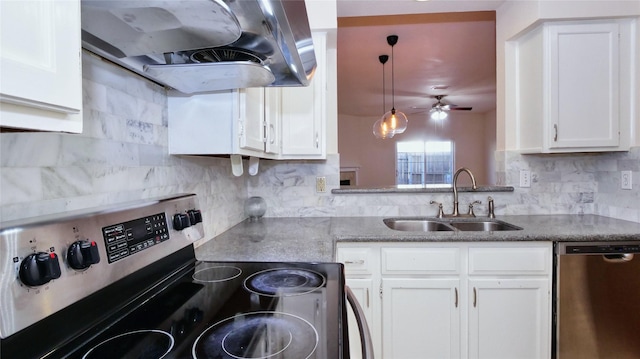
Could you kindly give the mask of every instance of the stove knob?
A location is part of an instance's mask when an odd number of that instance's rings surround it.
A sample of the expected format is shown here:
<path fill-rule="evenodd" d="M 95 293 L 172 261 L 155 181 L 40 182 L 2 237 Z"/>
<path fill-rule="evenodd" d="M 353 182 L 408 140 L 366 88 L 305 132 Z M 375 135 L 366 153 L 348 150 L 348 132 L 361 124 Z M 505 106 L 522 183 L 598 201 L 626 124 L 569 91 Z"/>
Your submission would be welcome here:
<path fill-rule="evenodd" d="M 203 222 L 202 221 L 202 215 L 200 210 L 192 209 L 194 210 L 191 210 L 187 211 L 191 224 L 192 225 Z"/>
<path fill-rule="evenodd" d="M 100 262 L 98 247 L 95 241 L 90 241 L 84 240 L 82 241 L 77 241 L 71 244 L 67 252 L 67 261 L 70 267 L 77 270 L 86 269 L 92 265 Z"/>
<path fill-rule="evenodd" d="M 29 286 L 38 286 L 46 284 L 53 279 L 57 279 L 61 276 L 61 272 L 58 257 L 55 253 L 38 252 L 29 255 L 20 263 L 19 274 L 20 280 L 25 284 Z"/>
<path fill-rule="evenodd" d="M 179 231 L 183 229 L 191 226 L 191 223 L 188 215 L 183 213 L 180 213 L 173 216 L 173 227 L 174 229 Z"/>

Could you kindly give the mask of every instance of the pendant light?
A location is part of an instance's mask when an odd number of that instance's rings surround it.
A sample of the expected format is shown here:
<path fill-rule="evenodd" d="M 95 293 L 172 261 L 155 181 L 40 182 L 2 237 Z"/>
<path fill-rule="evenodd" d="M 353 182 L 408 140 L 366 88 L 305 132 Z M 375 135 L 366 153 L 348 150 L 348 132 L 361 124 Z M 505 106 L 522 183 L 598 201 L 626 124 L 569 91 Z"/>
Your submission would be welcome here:
<path fill-rule="evenodd" d="M 391 47 L 392 55 L 391 53 L 392 75 L 392 109 L 388 112 L 383 115 L 382 122 L 386 122 L 389 126 L 391 130 L 395 134 L 403 133 L 407 128 L 408 124 L 408 120 L 406 115 L 402 112 L 395 109 L 395 96 L 394 73 L 394 46 L 398 40 L 398 35 L 389 35 L 387 38 L 387 42 Z"/>
<path fill-rule="evenodd" d="M 373 133 L 375 137 L 381 139 L 385 139 L 392 138 L 395 133 L 391 129 L 387 120 L 385 120 L 385 115 L 374 123 L 373 128 Z M 380 63 L 383 65 L 382 77 L 383 99 L 382 108 L 384 113 L 386 107 L 385 100 L 385 77 L 384 66 L 390 56 L 386 55 L 380 55 L 379 58 Z"/>

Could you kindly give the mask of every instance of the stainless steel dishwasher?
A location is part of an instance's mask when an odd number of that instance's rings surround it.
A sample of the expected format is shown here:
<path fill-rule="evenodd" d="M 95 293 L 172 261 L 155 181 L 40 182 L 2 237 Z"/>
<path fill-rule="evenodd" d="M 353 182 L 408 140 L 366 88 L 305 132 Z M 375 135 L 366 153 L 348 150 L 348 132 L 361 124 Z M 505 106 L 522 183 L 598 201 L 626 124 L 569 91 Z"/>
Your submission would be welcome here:
<path fill-rule="evenodd" d="M 554 357 L 560 359 L 578 358 L 582 359 L 597 358 L 640 358 L 640 241 L 628 242 L 560 242 L 555 247 L 556 259 L 554 315 Z"/>

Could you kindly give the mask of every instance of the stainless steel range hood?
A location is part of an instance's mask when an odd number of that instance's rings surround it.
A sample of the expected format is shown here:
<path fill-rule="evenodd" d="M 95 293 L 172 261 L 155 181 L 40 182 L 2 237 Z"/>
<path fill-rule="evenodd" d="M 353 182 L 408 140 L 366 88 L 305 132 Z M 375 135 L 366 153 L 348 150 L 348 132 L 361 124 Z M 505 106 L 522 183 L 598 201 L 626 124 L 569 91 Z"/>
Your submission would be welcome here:
<path fill-rule="evenodd" d="M 84 48 L 156 82 L 187 94 L 238 88 L 277 86 L 307 86 L 316 68 L 315 54 L 304 0 L 139 0 L 133 1 L 111 0 L 82 0 L 82 42 Z"/>

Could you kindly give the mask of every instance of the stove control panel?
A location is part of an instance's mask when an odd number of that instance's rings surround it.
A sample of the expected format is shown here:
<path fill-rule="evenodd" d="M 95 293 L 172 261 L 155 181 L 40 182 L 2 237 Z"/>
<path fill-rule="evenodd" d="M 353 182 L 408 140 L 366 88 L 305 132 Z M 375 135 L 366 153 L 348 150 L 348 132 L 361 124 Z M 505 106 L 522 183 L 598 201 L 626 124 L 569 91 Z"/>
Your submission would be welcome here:
<path fill-rule="evenodd" d="M 106 249 L 108 262 L 111 263 L 125 258 L 130 255 L 134 254 L 170 239 L 170 236 L 165 213 L 161 212 L 156 214 L 117 224 L 102 228 L 102 232 Z"/>
<path fill-rule="evenodd" d="M 0 304 L 0 337 L 4 338 L 88 296 L 136 271 L 186 247 L 205 236 L 197 198 L 194 194 L 175 195 L 34 218 L 0 223 Z M 177 226 L 175 222 L 176 217 L 183 218 Z"/>

